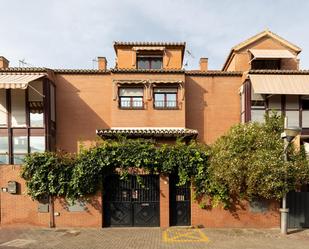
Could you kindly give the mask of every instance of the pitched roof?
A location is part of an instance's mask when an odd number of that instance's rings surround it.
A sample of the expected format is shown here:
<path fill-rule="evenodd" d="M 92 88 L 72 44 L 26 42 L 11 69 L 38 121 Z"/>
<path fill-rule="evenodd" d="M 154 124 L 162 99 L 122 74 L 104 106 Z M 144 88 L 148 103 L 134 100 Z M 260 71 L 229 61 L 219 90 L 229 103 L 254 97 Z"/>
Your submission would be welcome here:
<path fill-rule="evenodd" d="M 287 47 L 291 48 L 293 50 L 298 53 L 301 52 L 301 48 L 294 44 L 286 40 L 280 36 L 271 31 L 267 29 L 259 33 L 240 43 L 233 47 L 232 50 L 239 50 L 248 45 L 266 36 L 273 38 L 281 43 Z"/>
<path fill-rule="evenodd" d="M 286 74 L 284 75 L 293 74 L 295 75 L 300 74 L 309 74 L 309 70 L 267 70 L 263 69 L 265 70 L 249 70 L 248 73 L 251 74 Z"/>
<path fill-rule="evenodd" d="M 267 29 L 263 31 L 238 44 L 232 48 L 223 66 L 222 70 L 224 70 L 229 62 L 231 58 L 231 57 L 235 51 L 238 51 L 243 48 L 251 44 L 264 37 L 268 36 L 272 38 L 287 47 L 295 51 L 297 54 L 301 52 L 301 48 L 294 44 L 286 40 L 280 36 L 274 33 Z"/>

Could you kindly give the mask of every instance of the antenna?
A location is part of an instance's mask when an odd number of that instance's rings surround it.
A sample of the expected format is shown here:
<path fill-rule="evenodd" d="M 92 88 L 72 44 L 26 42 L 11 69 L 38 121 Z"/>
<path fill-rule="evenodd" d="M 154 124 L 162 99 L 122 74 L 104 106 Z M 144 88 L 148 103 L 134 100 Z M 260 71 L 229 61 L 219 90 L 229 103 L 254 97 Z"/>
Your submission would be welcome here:
<path fill-rule="evenodd" d="M 35 66 L 27 62 L 26 61 L 24 57 L 23 59 L 19 60 L 19 67 L 23 67 L 27 66 L 31 67 L 35 67 Z"/>

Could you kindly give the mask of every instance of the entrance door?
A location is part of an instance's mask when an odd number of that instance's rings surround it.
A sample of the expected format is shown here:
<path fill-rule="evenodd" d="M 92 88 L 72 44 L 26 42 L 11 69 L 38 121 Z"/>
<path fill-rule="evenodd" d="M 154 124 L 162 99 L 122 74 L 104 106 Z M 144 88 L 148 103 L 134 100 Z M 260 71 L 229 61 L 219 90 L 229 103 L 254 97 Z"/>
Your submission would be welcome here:
<path fill-rule="evenodd" d="M 150 175 L 140 176 L 141 180 L 140 184 L 135 176 L 129 176 L 127 180 L 121 180 L 118 175 L 113 175 L 105 178 L 103 203 L 104 207 L 104 212 L 103 220 L 104 226 L 138 226 L 142 227 L 147 226 L 151 227 L 154 226 L 159 226 L 159 207 L 160 209 L 159 200 L 159 176 L 155 175 Z"/>
<path fill-rule="evenodd" d="M 191 210 L 190 205 L 191 207 L 190 194 L 190 183 L 188 183 L 182 186 L 177 186 L 178 181 L 178 177 L 176 176 L 170 176 L 170 222 L 171 226 L 187 226 L 191 224 Z"/>
<path fill-rule="evenodd" d="M 289 228 L 309 228 L 309 192 L 289 192 L 287 196 L 287 207 L 289 208 L 288 219 L 288 224 Z"/>

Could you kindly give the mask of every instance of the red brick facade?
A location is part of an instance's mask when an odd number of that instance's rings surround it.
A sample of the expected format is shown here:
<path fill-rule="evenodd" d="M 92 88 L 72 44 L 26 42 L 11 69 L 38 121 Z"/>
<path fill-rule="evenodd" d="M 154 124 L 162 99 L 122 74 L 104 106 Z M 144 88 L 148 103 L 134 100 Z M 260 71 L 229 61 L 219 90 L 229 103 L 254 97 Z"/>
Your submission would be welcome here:
<path fill-rule="evenodd" d="M 96 130 L 117 127 L 173 127 L 194 129 L 198 131 L 197 141 L 210 144 L 225 133 L 231 126 L 240 122 L 240 99 L 239 90 L 243 82 L 243 72 L 249 69 L 250 57 L 248 50 L 253 48 L 264 49 L 287 49 L 295 55 L 300 52 L 297 48 L 278 38 L 269 31 L 265 31 L 254 38 L 243 43 L 242 47 L 237 46 L 233 48 L 222 71 L 212 71 L 207 69 L 208 60 L 204 59 L 200 70 L 182 70 L 182 62 L 185 44 L 144 44 L 143 49 L 150 46 L 165 47 L 165 52 L 162 59 L 163 69 L 151 71 L 136 70 L 137 63 L 136 58 L 139 44 L 116 43 L 115 48 L 118 58 L 118 64 L 114 70 L 105 70 L 106 62 L 105 58 L 100 59 L 99 70 L 54 70 L 53 75 L 53 80 L 56 86 L 56 147 L 67 152 L 77 152 L 81 143 L 88 144 L 97 139 Z M 32 200 L 26 193 L 25 183 L 20 176 L 20 165 L 0 165 L 0 188 L 6 188 L 8 181 L 16 181 L 19 185 L 19 190 L 17 194 L 10 194 L 6 192 L 0 191 L 0 226 L 18 225 L 49 226 L 51 221 L 50 213 L 38 213 L 38 202 Z M 279 203 L 270 203 L 264 212 L 253 212 L 250 208 L 248 203 L 244 202 L 233 210 L 224 210 L 221 206 L 209 210 L 201 209 L 198 204 L 191 198 L 191 225 L 202 225 L 206 227 L 279 227 Z M 92 198 L 85 211 L 79 212 L 69 212 L 63 199 L 55 199 L 54 204 L 54 223 L 56 227 L 102 227 L 104 224 L 102 194 L 98 194 Z M 124 110 L 119 108 L 119 103 L 115 93 L 115 88 L 119 82 L 142 81 L 147 80 L 144 91 L 146 95 L 143 100 L 145 105 L 143 110 Z M 177 96 L 178 109 L 174 110 L 159 110 L 154 108 L 153 95 L 152 88 L 164 83 L 170 80 L 181 83 L 175 83 L 179 92 Z M 170 193 L 168 176 L 160 176 L 160 227 L 170 227 Z M 283 68 L 298 69 L 298 60 L 282 61 Z M 151 81 L 159 83 L 153 83 L 150 88 Z"/>

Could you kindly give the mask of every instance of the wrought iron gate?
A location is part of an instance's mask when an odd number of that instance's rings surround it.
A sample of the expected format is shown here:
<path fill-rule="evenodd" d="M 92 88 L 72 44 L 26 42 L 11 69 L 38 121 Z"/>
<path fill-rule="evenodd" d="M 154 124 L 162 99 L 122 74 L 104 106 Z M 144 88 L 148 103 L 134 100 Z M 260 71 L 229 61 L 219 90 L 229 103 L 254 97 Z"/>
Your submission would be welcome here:
<path fill-rule="evenodd" d="M 191 224 L 191 214 L 190 187 L 190 183 L 186 183 L 185 185 L 181 186 L 177 186 L 178 181 L 178 177 L 172 175 L 169 182 L 170 186 L 170 225 L 173 226 L 187 226 Z"/>
<path fill-rule="evenodd" d="M 142 180 L 140 184 L 135 176 L 129 176 L 127 180 L 121 180 L 118 175 L 113 175 L 105 178 L 103 203 L 104 207 L 104 215 L 103 220 L 104 226 L 159 226 L 159 176 L 155 175 L 148 175 L 140 176 Z"/>
<path fill-rule="evenodd" d="M 288 222 L 288 226 L 291 228 L 309 228 L 309 192 L 289 192 L 287 196 L 287 206 L 289 209 Z"/>

